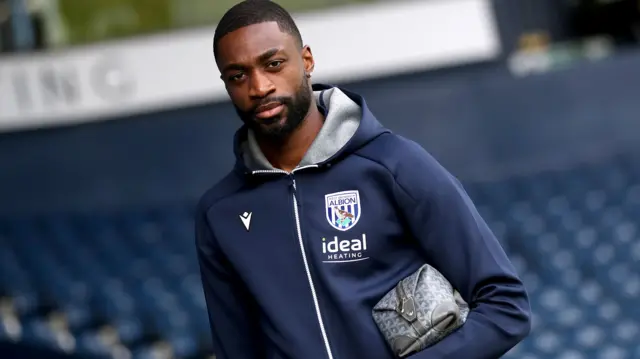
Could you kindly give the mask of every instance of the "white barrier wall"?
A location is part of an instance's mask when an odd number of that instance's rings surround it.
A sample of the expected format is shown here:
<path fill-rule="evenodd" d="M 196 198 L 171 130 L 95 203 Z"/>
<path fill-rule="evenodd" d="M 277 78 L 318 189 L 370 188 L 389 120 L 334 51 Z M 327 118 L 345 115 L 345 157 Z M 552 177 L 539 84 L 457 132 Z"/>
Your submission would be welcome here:
<path fill-rule="evenodd" d="M 222 100 L 227 97 L 211 52 L 214 27 L 72 49 L 62 52 L 0 58 L 0 131 L 34 128 L 101 120 L 120 115 Z M 343 82 L 493 59 L 499 55 L 500 45 L 495 21 L 489 0 L 422 0 L 424 1 L 388 2 L 375 5 L 349 7 L 307 14 L 296 18 L 306 44 L 310 45 L 316 59 L 315 82 Z"/>

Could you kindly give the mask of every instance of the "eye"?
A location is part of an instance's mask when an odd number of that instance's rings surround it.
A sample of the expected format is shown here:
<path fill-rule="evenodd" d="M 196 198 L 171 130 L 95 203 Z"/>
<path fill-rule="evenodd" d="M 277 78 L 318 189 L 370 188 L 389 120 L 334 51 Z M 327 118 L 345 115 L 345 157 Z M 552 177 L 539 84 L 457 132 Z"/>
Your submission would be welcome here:
<path fill-rule="evenodd" d="M 273 60 L 275 61 L 270 61 L 267 65 L 268 68 L 277 68 L 281 66 L 281 64 L 285 61 L 279 60 Z"/>
<path fill-rule="evenodd" d="M 229 81 L 237 82 L 238 81 L 242 80 L 244 78 L 245 74 L 240 72 L 240 73 L 235 74 L 229 77 Z"/>

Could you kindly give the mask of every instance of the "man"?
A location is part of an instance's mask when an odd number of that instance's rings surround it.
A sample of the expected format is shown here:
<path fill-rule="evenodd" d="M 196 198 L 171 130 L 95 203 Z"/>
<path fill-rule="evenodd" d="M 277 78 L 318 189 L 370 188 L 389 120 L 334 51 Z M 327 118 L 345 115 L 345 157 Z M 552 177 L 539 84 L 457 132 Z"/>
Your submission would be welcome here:
<path fill-rule="evenodd" d="M 530 310 L 526 290 L 504 252 L 458 182 L 420 146 L 387 130 L 375 119 L 362 98 L 341 88 L 309 84 L 315 62 L 310 47 L 304 46 L 295 23 L 284 9 L 270 1 L 245 1 L 231 8 L 223 17 L 214 36 L 214 56 L 229 95 L 244 125 L 235 135 L 236 168 L 202 197 L 197 212 L 197 246 L 215 353 L 219 359 L 285 358 L 290 359 L 385 359 L 394 357 L 372 318 L 372 308 L 393 286 L 428 262 L 452 282 L 472 308 L 465 325 L 440 342 L 411 357 L 418 359 L 496 359 L 522 340 L 530 331 Z"/>

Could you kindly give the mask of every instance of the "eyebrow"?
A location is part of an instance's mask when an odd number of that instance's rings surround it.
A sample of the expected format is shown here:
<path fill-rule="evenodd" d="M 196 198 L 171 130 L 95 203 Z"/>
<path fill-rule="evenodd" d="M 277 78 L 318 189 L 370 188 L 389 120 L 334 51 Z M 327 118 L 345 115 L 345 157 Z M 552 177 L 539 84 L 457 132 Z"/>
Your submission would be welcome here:
<path fill-rule="evenodd" d="M 258 56 L 257 58 L 259 62 L 263 62 L 267 60 L 277 54 L 282 49 L 278 48 L 272 48 L 268 50 L 267 50 Z M 230 64 L 226 66 L 225 66 L 222 72 L 226 71 L 233 70 L 242 70 L 246 69 L 246 66 L 239 64 Z"/>

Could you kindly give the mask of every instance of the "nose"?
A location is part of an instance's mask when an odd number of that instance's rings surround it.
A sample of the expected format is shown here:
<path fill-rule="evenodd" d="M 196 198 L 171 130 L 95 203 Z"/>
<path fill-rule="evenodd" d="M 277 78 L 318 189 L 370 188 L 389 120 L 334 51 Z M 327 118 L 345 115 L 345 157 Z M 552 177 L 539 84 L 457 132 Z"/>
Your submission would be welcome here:
<path fill-rule="evenodd" d="M 270 80 L 266 74 L 257 71 L 250 77 L 250 85 L 249 94 L 252 99 L 261 99 L 266 97 L 275 91 L 275 87 L 274 83 Z"/>

